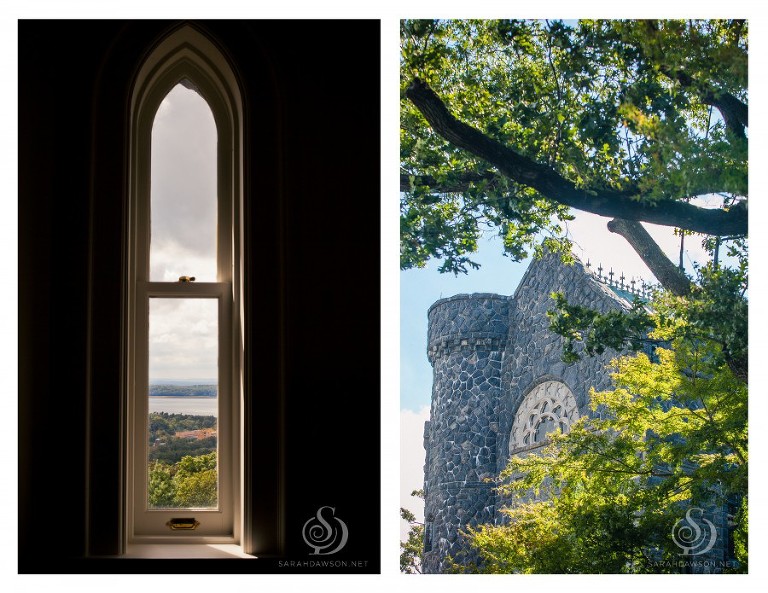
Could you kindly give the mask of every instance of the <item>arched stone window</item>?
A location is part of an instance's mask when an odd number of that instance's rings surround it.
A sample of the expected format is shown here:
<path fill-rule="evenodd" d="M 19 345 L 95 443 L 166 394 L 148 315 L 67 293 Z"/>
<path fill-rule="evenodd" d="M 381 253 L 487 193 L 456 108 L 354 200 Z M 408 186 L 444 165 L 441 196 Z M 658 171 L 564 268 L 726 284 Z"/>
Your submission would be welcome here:
<path fill-rule="evenodd" d="M 517 450 L 534 446 L 545 441 L 546 435 L 559 428 L 564 433 L 569 431 L 571 424 L 579 418 L 578 407 L 574 396 L 569 387 L 560 381 L 548 380 L 537 385 L 526 395 L 519 407 L 514 419 L 510 439 L 509 449 L 511 453 Z"/>

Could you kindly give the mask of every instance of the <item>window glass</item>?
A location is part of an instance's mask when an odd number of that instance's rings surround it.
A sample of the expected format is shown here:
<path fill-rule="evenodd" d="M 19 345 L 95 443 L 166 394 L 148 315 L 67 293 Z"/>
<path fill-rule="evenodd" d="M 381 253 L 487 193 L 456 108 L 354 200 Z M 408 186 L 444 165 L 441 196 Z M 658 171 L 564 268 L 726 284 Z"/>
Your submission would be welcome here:
<path fill-rule="evenodd" d="M 213 116 L 208 103 L 185 81 L 175 86 L 162 101 L 155 116 L 152 131 L 151 160 L 151 190 L 150 281 L 175 281 L 182 276 L 193 276 L 198 281 L 217 281 L 217 132 Z"/>
<path fill-rule="evenodd" d="M 211 298 L 149 298 L 149 393 L 148 508 L 216 508 L 218 503 L 217 434 L 218 404 L 218 300 Z"/>

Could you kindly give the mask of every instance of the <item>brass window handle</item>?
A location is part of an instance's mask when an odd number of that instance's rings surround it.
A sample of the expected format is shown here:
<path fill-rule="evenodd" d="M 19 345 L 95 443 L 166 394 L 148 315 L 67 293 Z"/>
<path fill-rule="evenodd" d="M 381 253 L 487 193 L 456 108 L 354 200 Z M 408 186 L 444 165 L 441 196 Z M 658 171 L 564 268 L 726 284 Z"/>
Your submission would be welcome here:
<path fill-rule="evenodd" d="M 193 276 L 180 276 L 178 280 L 178 282 L 182 283 L 186 283 L 193 282 L 197 279 Z"/>
<path fill-rule="evenodd" d="M 165 524 L 172 530 L 194 530 L 201 524 L 194 518 L 174 518 L 169 521 Z"/>

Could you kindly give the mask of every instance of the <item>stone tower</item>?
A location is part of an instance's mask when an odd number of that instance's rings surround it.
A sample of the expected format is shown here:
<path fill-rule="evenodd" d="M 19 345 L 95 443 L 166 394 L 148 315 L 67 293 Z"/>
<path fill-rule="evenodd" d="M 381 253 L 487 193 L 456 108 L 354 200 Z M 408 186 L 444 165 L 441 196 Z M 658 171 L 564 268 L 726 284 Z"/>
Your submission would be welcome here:
<path fill-rule="evenodd" d="M 495 476 L 498 465 L 498 424 L 495 420 L 501 398 L 502 363 L 508 335 L 509 298 L 488 293 L 456 296 L 436 302 L 429 311 L 428 355 L 434 370 L 433 392 L 430 419 L 425 430 L 426 467 L 425 480 L 425 553 L 424 567 L 427 572 L 439 572 L 447 555 L 458 557 L 461 540 L 457 529 L 468 523 L 492 522 L 495 517 L 495 499 L 491 484 L 483 480 Z"/>
<path fill-rule="evenodd" d="M 549 294 L 562 290 L 570 301 L 604 311 L 629 307 L 630 291 L 607 286 L 579 262 L 572 266 L 561 265 L 558 256 L 548 255 L 530 265 L 513 297 L 491 294 L 458 295 L 435 302 L 428 312 L 428 356 L 433 368 L 433 386 L 430 419 L 425 425 L 425 549 L 422 571 L 434 573 L 446 570 L 448 556 L 463 563 L 474 560 L 459 532 L 464 526 L 500 522 L 499 505 L 491 484 L 483 479 L 495 477 L 505 466 L 511 451 L 536 450 L 547 433 L 559 426 L 564 428 L 588 411 L 588 388 L 606 389 L 611 383 L 605 369 L 612 354 L 583 359 L 570 365 L 562 362 L 562 339 L 550 333 L 546 312 L 554 306 Z"/>

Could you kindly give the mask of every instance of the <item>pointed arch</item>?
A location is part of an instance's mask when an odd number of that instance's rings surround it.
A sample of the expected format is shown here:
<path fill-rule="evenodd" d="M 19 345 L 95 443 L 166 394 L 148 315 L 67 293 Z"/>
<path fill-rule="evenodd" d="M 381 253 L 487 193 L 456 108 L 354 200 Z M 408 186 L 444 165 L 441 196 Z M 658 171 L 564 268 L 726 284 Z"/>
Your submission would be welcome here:
<path fill-rule="evenodd" d="M 125 392 L 127 396 L 126 433 L 127 465 L 125 484 L 125 543 L 240 543 L 243 531 L 240 495 L 243 463 L 240 444 L 243 440 L 240 417 L 243 398 L 243 253 L 242 240 L 243 182 L 243 103 L 237 79 L 224 54 L 202 33 L 190 25 L 183 25 L 164 38 L 146 57 L 138 71 L 130 99 L 129 172 L 125 308 Z M 198 299 L 207 299 L 217 312 L 217 466 L 216 505 L 210 508 L 181 510 L 155 507 L 149 500 L 148 426 L 150 302 L 174 300 L 178 303 Z M 159 107 L 170 92 L 179 84 L 197 92 L 209 106 L 216 128 L 216 221 L 216 276 L 213 281 L 191 282 L 161 280 L 150 275 L 150 245 L 152 222 L 152 130 Z M 180 513 L 195 517 L 193 531 L 172 530 L 174 517 Z"/>
<path fill-rule="evenodd" d="M 180 83 L 192 88 L 201 95 L 211 109 L 218 132 L 218 169 L 219 219 L 224 227 L 231 227 L 234 238 L 220 233 L 218 249 L 220 256 L 230 260 L 219 260 L 219 269 L 230 269 L 234 263 L 234 254 L 230 243 L 241 245 L 240 228 L 243 206 L 242 154 L 243 150 L 243 102 L 237 78 L 224 55 L 210 40 L 191 25 L 185 25 L 165 38 L 146 59 L 138 72 L 131 99 L 130 170 L 130 204 L 145 206 L 139 209 L 132 208 L 129 223 L 129 235 L 135 234 L 137 226 L 148 226 L 149 205 L 143 203 L 149 195 L 149 186 L 151 162 L 151 135 L 154 119 L 161 102 L 174 87 Z M 133 256 L 140 259 L 127 262 L 131 271 L 141 274 L 150 254 L 139 249 Z"/>

